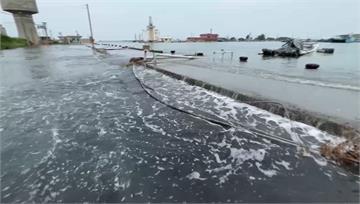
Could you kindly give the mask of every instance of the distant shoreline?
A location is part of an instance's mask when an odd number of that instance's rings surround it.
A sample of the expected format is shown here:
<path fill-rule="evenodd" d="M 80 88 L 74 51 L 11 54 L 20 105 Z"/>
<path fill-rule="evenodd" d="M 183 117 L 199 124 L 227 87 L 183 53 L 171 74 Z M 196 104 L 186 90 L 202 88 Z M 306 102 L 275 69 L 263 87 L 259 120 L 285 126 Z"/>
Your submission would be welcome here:
<path fill-rule="evenodd" d="M 154 44 L 161 43 L 165 43 L 163 44 L 172 43 L 212 43 L 231 42 L 236 42 L 241 43 L 246 42 L 284 42 L 284 40 L 256 40 L 232 41 L 210 41 L 212 42 L 200 41 L 195 42 L 193 41 L 186 41 L 186 40 L 167 42 L 158 41 L 152 42 L 142 41 L 124 40 L 100 40 L 99 43 L 104 42 L 117 42 L 136 43 L 156 43 Z M 343 44 L 341 43 L 348 44 L 345 42 L 333 42 L 328 40 L 310 39 L 303 39 L 310 42 L 329 43 L 339 44 Z M 355 43 L 360 43 L 360 42 L 352 42 Z"/>

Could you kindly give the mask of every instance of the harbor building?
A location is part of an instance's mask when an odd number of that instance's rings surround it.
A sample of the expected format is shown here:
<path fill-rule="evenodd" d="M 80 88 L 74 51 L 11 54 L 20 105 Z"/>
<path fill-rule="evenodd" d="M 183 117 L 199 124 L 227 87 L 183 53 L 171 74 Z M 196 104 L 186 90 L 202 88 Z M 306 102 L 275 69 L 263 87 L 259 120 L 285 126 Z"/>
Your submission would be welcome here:
<path fill-rule="evenodd" d="M 142 30 L 142 33 L 139 35 L 135 34 L 135 37 L 134 42 L 171 42 L 172 40 L 172 38 L 168 36 L 161 37 L 160 32 L 155 26 L 153 23 L 152 18 L 153 17 L 149 16 L 149 22 L 147 26 L 146 30 Z M 145 39 L 144 36 L 145 32 L 147 36 L 147 40 L 145 36 Z"/>
<path fill-rule="evenodd" d="M 188 36 L 187 41 L 192 42 L 214 42 L 218 41 L 219 35 L 217 34 L 213 34 L 211 29 L 210 33 L 199 34 L 201 35 L 198 37 L 189 37 Z"/>
<path fill-rule="evenodd" d="M 80 44 L 82 43 L 81 39 L 82 41 L 82 35 L 81 37 L 78 33 L 77 35 L 60 36 L 59 37 L 61 43 L 64 44 Z"/>
<path fill-rule="evenodd" d="M 160 37 L 160 41 L 163 42 L 167 42 L 168 43 L 172 42 L 172 38 L 170 37 Z"/>
<path fill-rule="evenodd" d="M 5 28 L 6 27 L 3 27 L 0 23 L 0 34 L 6 36 L 7 36 L 7 32 Z"/>
<path fill-rule="evenodd" d="M 23 38 L 27 40 L 30 45 L 36 45 L 40 42 L 39 38 L 32 15 L 38 13 L 38 10 L 37 5 L 35 0 L 0 0 L 2 9 L 5 11 L 12 13 L 15 21 L 18 33 L 19 38 Z"/>

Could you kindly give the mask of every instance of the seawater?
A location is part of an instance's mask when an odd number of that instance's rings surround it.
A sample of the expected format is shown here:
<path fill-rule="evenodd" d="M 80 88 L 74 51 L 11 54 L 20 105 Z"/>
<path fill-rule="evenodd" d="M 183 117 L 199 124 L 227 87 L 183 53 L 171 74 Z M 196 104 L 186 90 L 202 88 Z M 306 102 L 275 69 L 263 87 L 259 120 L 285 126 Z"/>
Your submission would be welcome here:
<path fill-rule="evenodd" d="M 334 54 L 325 54 L 316 52 L 296 58 L 264 58 L 259 54 L 263 48 L 275 49 L 281 47 L 282 42 L 216 42 L 204 43 L 201 42 L 197 43 L 152 43 L 153 49 L 168 52 L 175 50 L 177 54 L 194 54 L 199 51 L 206 55 L 206 60 L 203 60 L 203 67 L 216 67 L 225 71 L 232 69 L 241 69 L 242 74 L 254 75 L 259 77 L 285 81 L 291 83 L 309 84 L 311 85 L 360 91 L 360 43 L 319 43 L 319 48 L 335 48 Z M 319 70 L 308 70 L 304 69 L 307 63 L 315 63 L 320 65 Z M 142 47 L 141 43 L 130 43 L 113 41 L 114 44 L 125 45 L 137 47 Z M 233 59 L 231 59 L 230 54 L 225 54 L 223 58 L 220 54 L 212 54 L 215 52 L 220 52 L 221 50 L 233 52 Z M 239 56 L 246 56 L 249 58 L 247 63 L 239 63 Z"/>

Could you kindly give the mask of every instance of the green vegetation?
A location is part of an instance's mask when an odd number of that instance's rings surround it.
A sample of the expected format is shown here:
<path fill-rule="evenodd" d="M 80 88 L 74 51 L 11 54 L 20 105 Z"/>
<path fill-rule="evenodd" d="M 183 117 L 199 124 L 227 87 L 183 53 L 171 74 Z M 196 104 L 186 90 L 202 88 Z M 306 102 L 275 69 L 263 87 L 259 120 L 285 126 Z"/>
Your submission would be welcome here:
<path fill-rule="evenodd" d="M 6 49 L 12 49 L 22 47 L 27 47 L 27 41 L 24 39 L 18 38 L 14 38 L 2 35 L 1 34 L 0 44 L 0 48 L 1 50 Z"/>
<path fill-rule="evenodd" d="M 264 34 L 262 34 L 258 36 L 253 40 L 258 41 L 262 41 L 266 40 L 266 38 Z"/>

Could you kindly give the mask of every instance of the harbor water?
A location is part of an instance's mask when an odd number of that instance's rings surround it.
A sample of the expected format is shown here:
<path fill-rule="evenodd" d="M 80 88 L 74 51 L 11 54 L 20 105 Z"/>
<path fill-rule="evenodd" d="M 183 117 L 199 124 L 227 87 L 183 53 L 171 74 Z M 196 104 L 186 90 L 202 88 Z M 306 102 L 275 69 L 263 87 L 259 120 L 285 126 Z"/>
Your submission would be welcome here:
<path fill-rule="evenodd" d="M 171 78 L 143 67 L 126 67 L 130 57 L 140 55 L 132 50 L 114 51 L 107 55 L 99 54 L 84 46 L 51 46 L 31 49 L 18 49 L 0 52 L 0 100 L 1 172 L 1 202 L 186 202 L 359 202 L 359 176 L 328 161 L 319 155 L 318 150 L 323 143 L 339 144 L 343 139 L 326 133 L 307 125 L 286 119 L 257 108 Z M 316 77 L 308 75 L 303 69 L 296 70 L 309 60 L 305 57 L 296 62 L 290 59 L 284 60 L 262 61 L 256 53 L 238 50 L 236 55 L 249 55 L 249 64 L 242 65 L 266 71 L 266 67 L 258 68 L 256 64 L 266 64 L 272 75 L 277 72 L 288 78 L 299 74 L 307 80 L 313 77 L 331 84 L 340 84 L 346 87 L 357 87 L 358 71 L 351 60 L 344 63 L 343 69 L 354 69 L 353 74 L 334 74 L 349 71 L 339 70 L 326 71 L 327 65 L 321 64 L 325 73 Z M 169 105 L 193 114 L 231 123 L 233 127 L 227 128 L 171 108 Z M 331 59 L 345 51 L 336 44 L 335 56 L 309 56 L 308 59 Z M 199 46 L 198 52 L 205 52 L 201 47 L 218 45 L 197 44 L 191 45 L 184 44 L 183 50 L 175 49 L 179 52 L 191 52 L 190 46 Z M 172 44 L 157 44 L 159 49 L 174 49 Z M 230 43 L 215 48 L 227 49 L 238 44 Z M 330 62 L 328 67 L 338 67 Z M 146 85 L 147 93 L 140 82 Z M 215 47 L 206 49 L 210 53 Z M 293 142 L 288 145 L 284 140 Z"/>
<path fill-rule="evenodd" d="M 334 88 L 354 90 L 360 91 L 360 43 L 319 43 L 319 48 L 335 48 L 334 54 L 314 53 L 297 58 L 264 58 L 259 54 L 263 48 L 276 49 L 282 46 L 283 42 L 233 42 L 197 43 L 154 43 L 151 47 L 155 50 L 161 50 L 168 53 L 172 50 L 176 51 L 176 54 L 187 54 L 191 55 L 199 52 L 203 53 L 210 58 L 212 63 L 224 65 L 228 65 L 225 69 L 229 69 L 230 65 L 233 68 L 246 68 L 247 73 L 266 78 L 270 78 L 295 83 L 310 84 L 316 86 L 324 86 Z M 306 63 L 315 63 L 320 65 L 320 69 L 315 71 L 304 70 Z M 143 44 L 135 43 L 117 42 L 115 41 L 110 43 L 122 45 L 126 45 L 141 48 Z M 230 54 L 225 54 L 223 58 L 220 54 L 212 54 L 215 52 L 221 52 L 221 50 L 232 52 L 234 53 L 232 60 Z M 247 63 L 239 63 L 239 56 L 246 56 L 249 58 Z"/>

